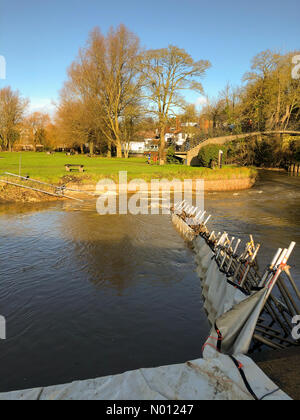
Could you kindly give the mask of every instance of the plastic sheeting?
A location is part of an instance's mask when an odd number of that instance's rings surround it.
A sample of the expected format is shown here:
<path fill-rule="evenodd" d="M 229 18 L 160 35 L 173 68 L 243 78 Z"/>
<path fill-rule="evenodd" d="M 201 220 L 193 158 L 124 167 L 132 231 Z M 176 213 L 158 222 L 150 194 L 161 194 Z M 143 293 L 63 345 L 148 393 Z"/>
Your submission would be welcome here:
<path fill-rule="evenodd" d="M 0 400 L 253 400 L 245 386 L 240 374 L 229 357 L 215 352 L 210 348 L 205 349 L 206 359 L 198 359 L 187 363 L 148 369 L 141 369 L 118 375 L 83 381 L 79 381 L 64 385 L 0 394 Z M 239 360 L 242 364 L 250 384 L 258 399 L 275 400 L 289 400 L 290 398 L 275 385 L 255 364 L 252 360 L 245 356 L 240 356 Z"/>
<path fill-rule="evenodd" d="M 214 258 L 214 254 L 202 237 L 198 236 L 194 241 L 194 249 L 196 253 L 197 272 L 201 280 L 202 286 L 202 292 L 204 300 L 204 307 L 207 312 L 209 321 L 213 327 L 211 337 L 208 341 L 212 347 L 216 342 L 219 337 L 216 331 L 216 328 L 220 330 L 221 336 L 221 345 L 220 350 L 224 353 L 232 355 L 239 354 L 247 354 L 249 349 L 258 319 L 264 305 L 267 293 L 267 289 L 263 289 L 248 296 L 228 282 L 232 278 L 227 278 L 226 274 L 221 272 Z"/>
<path fill-rule="evenodd" d="M 175 214 L 173 214 L 172 217 L 172 221 L 178 230 L 185 240 L 191 242 L 194 240 L 195 236 L 195 232 L 179 217 Z"/>
<path fill-rule="evenodd" d="M 291 399 L 275 385 L 259 368 L 251 359 L 246 356 L 259 315 L 262 309 L 267 291 L 264 289 L 247 296 L 238 289 L 228 283 L 226 275 L 220 272 L 211 250 L 203 238 L 195 236 L 194 231 L 181 219 L 173 214 L 173 221 L 186 240 L 193 241 L 194 247 L 196 253 L 197 271 L 202 283 L 205 306 L 210 322 L 214 326 L 211 334 L 203 348 L 203 359 L 199 359 L 183 364 L 167 366 L 149 369 L 141 369 L 118 375 L 96 379 L 76 382 L 64 385 L 0 394 L 0 400 L 144 400 L 250 400 L 254 399 L 277 400 L 286 400 Z M 217 343 L 221 344 L 221 352 L 217 350 Z M 234 359 L 226 354 L 234 355 Z"/>

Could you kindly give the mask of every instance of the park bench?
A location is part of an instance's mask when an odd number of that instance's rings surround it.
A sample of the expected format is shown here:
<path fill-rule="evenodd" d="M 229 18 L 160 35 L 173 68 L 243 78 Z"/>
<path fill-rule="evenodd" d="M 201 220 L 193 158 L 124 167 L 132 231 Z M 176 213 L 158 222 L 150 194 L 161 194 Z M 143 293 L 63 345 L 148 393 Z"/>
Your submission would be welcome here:
<path fill-rule="evenodd" d="M 65 167 L 67 172 L 75 171 L 78 170 L 80 172 L 84 172 L 84 165 L 68 164 L 66 164 Z"/>

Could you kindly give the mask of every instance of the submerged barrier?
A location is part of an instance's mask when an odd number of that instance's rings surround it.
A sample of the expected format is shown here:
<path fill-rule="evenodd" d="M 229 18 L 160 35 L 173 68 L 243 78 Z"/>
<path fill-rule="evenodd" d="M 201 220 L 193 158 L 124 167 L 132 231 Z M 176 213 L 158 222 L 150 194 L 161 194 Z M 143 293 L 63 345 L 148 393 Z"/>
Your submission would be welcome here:
<path fill-rule="evenodd" d="M 293 346 L 299 346 L 300 342 L 292 339 L 293 318 L 300 314 L 299 306 L 300 292 L 291 274 L 288 261 L 296 245 L 293 241 L 287 249 L 278 249 L 273 259 L 261 274 L 256 260 L 260 249 L 260 244 L 256 244 L 251 235 L 249 242 L 242 247 L 242 241 L 238 238 L 232 237 L 226 232 L 210 232 L 207 227 L 207 223 L 210 217 L 184 201 L 172 207 L 172 216 L 173 222 L 182 234 L 192 245 L 196 254 L 197 272 L 201 281 L 205 309 L 212 328 L 211 335 L 204 346 L 204 350 L 208 347 L 224 354 L 232 355 L 249 353 L 263 346 L 278 350 Z"/>

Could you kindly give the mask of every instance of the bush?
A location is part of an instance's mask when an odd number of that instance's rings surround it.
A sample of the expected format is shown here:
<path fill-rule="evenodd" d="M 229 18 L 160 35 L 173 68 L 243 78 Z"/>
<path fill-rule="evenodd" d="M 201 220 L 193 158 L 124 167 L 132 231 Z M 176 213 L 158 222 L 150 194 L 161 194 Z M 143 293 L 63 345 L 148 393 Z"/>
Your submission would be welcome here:
<path fill-rule="evenodd" d="M 176 152 L 174 146 L 172 146 L 168 148 L 166 158 L 168 164 L 179 164 L 181 163 L 179 159 L 175 155 Z"/>
<path fill-rule="evenodd" d="M 223 157 L 224 161 L 227 157 L 227 155 L 228 147 L 224 145 L 207 145 L 200 149 L 198 156 L 199 161 L 201 166 L 206 167 L 211 167 L 213 162 L 213 161 L 218 162 L 219 152 L 221 150 L 224 152 Z"/>

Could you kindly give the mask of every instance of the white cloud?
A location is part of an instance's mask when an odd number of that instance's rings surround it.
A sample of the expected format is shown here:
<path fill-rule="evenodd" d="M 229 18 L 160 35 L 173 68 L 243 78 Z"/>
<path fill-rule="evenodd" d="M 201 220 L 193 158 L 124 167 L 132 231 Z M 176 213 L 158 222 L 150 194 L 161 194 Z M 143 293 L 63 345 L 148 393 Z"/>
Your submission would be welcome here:
<path fill-rule="evenodd" d="M 46 98 L 40 98 L 32 97 L 31 99 L 30 97 L 29 111 L 30 113 L 35 112 L 40 112 L 49 113 L 50 116 L 54 116 L 53 115 L 55 111 L 55 106 L 52 99 Z"/>
<path fill-rule="evenodd" d="M 205 105 L 207 104 L 207 98 L 204 96 L 200 96 L 196 99 L 195 104 L 196 106 L 200 108 L 201 108 Z"/>

